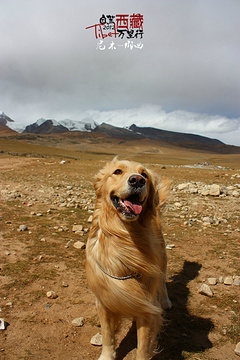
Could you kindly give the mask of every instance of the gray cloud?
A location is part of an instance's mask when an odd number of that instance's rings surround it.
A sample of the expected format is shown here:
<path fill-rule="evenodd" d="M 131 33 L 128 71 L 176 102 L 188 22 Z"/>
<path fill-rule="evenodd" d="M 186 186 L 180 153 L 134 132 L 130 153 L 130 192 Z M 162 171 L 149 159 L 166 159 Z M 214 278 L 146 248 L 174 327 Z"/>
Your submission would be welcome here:
<path fill-rule="evenodd" d="M 239 69 L 240 51 L 239 38 L 240 22 L 239 15 L 240 3 L 233 0 L 188 0 L 150 1 L 137 0 L 116 2 L 108 0 L 101 1 L 91 0 L 87 2 L 59 0 L 2 0 L 0 4 L 1 22 L 0 83 L 1 101 L 0 108 L 17 121 L 35 122 L 38 117 L 68 118 L 73 117 L 80 120 L 83 113 L 91 110 L 98 111 L 106 117 L 111 110 L 122 125 L 123 119 L 116 114 L 124 114 L 125 109 L 141 109 L 135 117 L 135 123 L 141 125 L 142 114 L 157 127 L 172 125 L 177 132 L 179 123 L 194 133 L 206 130 L 215 137 L 225 134 L 228 143 L 237 141 L 235 134 L 239 129 L 240 67 Z M 137 12 L 144 14 L 144 33 L 142 49 L 118 47 L 114 50 L 107 50 L 113 38 L 104 39 L 105 51 L 96 49 L 98 41 L 94 35 L 94 30 L 85 28 L 98 22 L 101 15 L 122 13 L 131 14 Z M 173 117 L 175 121 L 162 121 L 158 111 L 153 112 L 154 105 Z M 142 109 L 142 104 L 150 104 L 148 111 Z M 124 40 L 114 39 L 116 45 L 123 44 Z M 191 115 L 189 119 L 188 114 L 203 114 L 198 116 Z"/>

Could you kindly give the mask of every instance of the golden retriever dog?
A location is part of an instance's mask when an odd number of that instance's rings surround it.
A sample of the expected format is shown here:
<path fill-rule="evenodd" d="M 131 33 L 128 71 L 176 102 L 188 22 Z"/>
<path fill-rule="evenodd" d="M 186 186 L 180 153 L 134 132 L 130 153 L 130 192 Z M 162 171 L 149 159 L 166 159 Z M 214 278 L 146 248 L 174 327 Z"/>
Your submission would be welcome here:
<path fill-rule="evenodd" d="M 99 360 L 115 360 L 115 332 L 121 317 L 132 317 L 136 319 L 137 335 L 138 340 L 136 360 L 146 360 L 151 358 L 156 342 L 156 338 L 162 322 L 162 309 L 171 307 L 171 303 L 168 297 L 165 281 L 167 260 L 164 241 L 161 229 L 160 214 L 160 209 L 166 198 L 170 186 L 168 181 L 160 182 L 156 175 L 139 163 L 130 161 L 120 161 L 116 158 L 110 162 L 97 174 L 95 182 L 96 202 L 92 225 L 86 248 L 86 273 L 89 286 L 96 297 L 101 326 L 103 347 Z"/>

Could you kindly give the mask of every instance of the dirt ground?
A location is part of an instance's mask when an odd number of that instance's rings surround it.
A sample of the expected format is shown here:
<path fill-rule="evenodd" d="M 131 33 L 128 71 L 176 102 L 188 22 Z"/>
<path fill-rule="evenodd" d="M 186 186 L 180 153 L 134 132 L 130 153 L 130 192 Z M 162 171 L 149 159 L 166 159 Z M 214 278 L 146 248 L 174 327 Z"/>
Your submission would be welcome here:
<path fill-rule="evenodd" d="M 94 205 L 93 176 L 105 164 L 105 159 L 85 160 L 87 159 L 69 160 L 62 164 L 58 158 L 47 158 L 12 156 L 0 154 L 0 188 L 1 192 L 0 207 L 0 316 L 7 324 L 7 328 L 0 331 L 0 360 L 27 359 L 43 360 L 47 359 L 96 360 L 100 354 L 101 348 L 90 344 L 91 337 L 101 331 L 95 307 L 95 300 L 87 285 L 84 269 L 84 249 L 78 249 L 73 245 L 78 241 L 86 242 L 90 226 L 89 217 L 92 213 Z M 191 181 L 226 186 L 240 184 L 239 170 L 212 168 L 185 168 L 178 166 L 153 166 L 153 161 L 145 157 L 143 161 L 157 172 L 173 180 L 172 190 L 163 215 L 163 226 L 166 243 L 175 246 L 168 250 L 168 291 L 174 307 L 165 313 L 165 322 L 159 340 L 159 354 L 154 355 L 154 360 L 181 360 L 185 359 L 198 360 L 235 360 L 239 358 L 234 352 L 235 345 L 240 341 L 239 308 L 239 286 L 219 283 L 211 287 L 214 294 L 211 298 L 197 292 L 201 285 L 210 277 L 240 276 L 239 253 L 240 225 L 239 220 L 239 198 L 231 196 L 221 197 L 201 196 L 197 193 L 177 190 L 178 184 Z M 118 335 L 117 360 L 124 359 L 133 360 L 136 352 L 136 340 L 135 325 L 126 319 Z M 76 328 L 71 321 L 79 317 L 84 317 L 84 325 Z M 205 226 L 201 220 L 204 215 L 214 219 L 214 223 Z M 83 226 L 83 230 L 78 233 L 72 232 L 73 224 Z M 56 291 L 57 298 L 51 299 L 45 294 L 49 291 Z M 19 231 L 20 225 L 27 225 L 26 231 Z"/>

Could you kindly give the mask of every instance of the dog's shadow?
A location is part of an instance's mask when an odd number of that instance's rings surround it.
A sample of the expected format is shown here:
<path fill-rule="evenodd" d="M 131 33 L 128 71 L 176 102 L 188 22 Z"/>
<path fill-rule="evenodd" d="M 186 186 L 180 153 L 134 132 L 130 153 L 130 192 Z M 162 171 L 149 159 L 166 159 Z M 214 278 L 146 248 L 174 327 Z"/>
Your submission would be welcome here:
<path fill-rule="evenodd" d="M 208 335 L 213 326 L 213 322 L 209 319 L 204 318 L 190 314 L 187 308 L 187 304 L 190 293 L 187 284 L 197 276 L 200 269 L 201 269 L 201 265 L 195 262 L 191 262 L 185 261 L 182 270 L 176 275 L 172 277 L 172 281 L 168 283 L 168 293 L 173 305 L 172 309 L 166 312 L 164 317 L 165 321 L 163 328 L 160 334 L 158 345 L 158 353 L 151 359 L 156 360 L 182 360 L 185 358 L 184 353 L 198 353 L 212 347 L 212 342 L 208 339 Z M 122 360 L 131 350 L 135 348 L 137 343 L 135 322 L 133 324 L 125 338 L 121 342 L 117 350 L 117 360 Z"/>

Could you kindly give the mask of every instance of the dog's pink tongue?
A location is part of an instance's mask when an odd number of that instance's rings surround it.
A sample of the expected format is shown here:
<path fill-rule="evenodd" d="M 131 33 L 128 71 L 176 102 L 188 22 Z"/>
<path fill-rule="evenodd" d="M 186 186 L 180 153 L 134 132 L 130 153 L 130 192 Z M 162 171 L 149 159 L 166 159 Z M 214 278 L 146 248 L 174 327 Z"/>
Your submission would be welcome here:
<path fill-rule="evenodd" d="M 126 206 L 130 208 L 133 212 L 135 215 L 139 215 L 141 213 L 142 209 L 142 205 L 140 204 L 135 204 L 127 200 L 124 201 L 124 202 Z"/>

